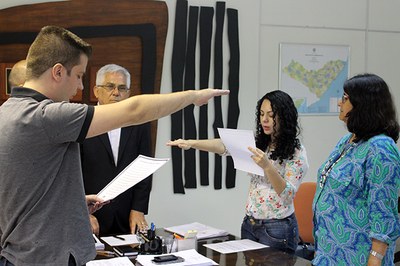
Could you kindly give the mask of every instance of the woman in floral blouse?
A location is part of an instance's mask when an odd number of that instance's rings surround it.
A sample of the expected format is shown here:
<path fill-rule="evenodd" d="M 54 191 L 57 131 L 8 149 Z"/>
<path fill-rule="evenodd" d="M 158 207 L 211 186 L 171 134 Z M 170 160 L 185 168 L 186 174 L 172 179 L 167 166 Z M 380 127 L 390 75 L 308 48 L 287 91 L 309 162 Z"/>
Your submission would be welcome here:
<path fill-rule="evenodd" d="M 315 257 L 313 261 L 313 265 L 393 265 L 395 243 L 400 234 L 400 226 L 398 214 L 398 194 L 400 187 L 400 153 L 395 143 L 399 137 L 399 125 L 396 119 L 396 113 L 393 101 L 387 85 L 380 77 L 372 74 L 364 74 L 353 77 L 344 83 L 344 95 L 338 105 L 340 109 L 339 119 L 345 122 L 349 133 L 340 140 L 327 160 L 318 171 L 317 189 L 313 203 L 314 219 Z"/>
<path fill-rule="evenodd" d="M 258 102 L 256 112 L 256 148 L 249 146 L 249 150 L 253 153 L 252 158 L 264 171 L 264 176 L 251 174 L 251 179 L 246 208 L 246 214 L 242 222 L 241 235 L 242 239 L 249 239 L 290 252 L 295 252 L 298 242 L 298 228 L 294 210 L 293 198 L 308 168 L 306 151 L 298 139 L 299 131 L 297 110 L 291 97 L 283 91 L 276 90 L 265 94 Z M 223 155 L 229 153 L 220 139 L 202 140 L 179 140 L 171 141 L 166 145 L 179 147 L 185 149 L 193 148 L 216 153 Z"/>

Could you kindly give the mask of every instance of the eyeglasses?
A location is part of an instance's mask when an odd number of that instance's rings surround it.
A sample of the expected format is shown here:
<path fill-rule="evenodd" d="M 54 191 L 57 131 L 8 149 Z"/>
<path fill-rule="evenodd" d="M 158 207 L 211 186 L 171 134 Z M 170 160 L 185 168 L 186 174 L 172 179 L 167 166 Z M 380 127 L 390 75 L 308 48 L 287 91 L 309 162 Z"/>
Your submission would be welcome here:
<path fill-rule="evenodd" d="M 114 90 L 116 88 L 117 88 L 119 92 L 126 92 L 130 90 L 126 85 L 117 85 L 113 83 L 108 83 L 105 85 L 96 85 L 97 87 L 101 87 L 106 89 L 106 90 L 110 92 Z"/>
<path fill-rule="evenodd" d="M 345 92 L 342 96 L 341 101 L 343 105 L 349 98 L 349 97 Z"/>

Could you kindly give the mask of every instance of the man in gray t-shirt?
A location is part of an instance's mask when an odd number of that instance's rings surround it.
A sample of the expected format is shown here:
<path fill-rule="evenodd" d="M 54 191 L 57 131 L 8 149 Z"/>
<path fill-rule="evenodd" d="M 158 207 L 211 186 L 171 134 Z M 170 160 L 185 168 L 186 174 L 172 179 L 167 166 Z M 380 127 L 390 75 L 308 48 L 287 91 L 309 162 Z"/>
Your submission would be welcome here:
<path fill-rule="evenodd" d="M 55 26 L 46 26 L 41 30 L 29 49 L 27 60 L 26 82 L 23 87 L 14 88 L 9 99 L 0 108 L 0 205 L 0 265 L 7 263 L 18 265 L 82 265 L 95 257 L 95 249 L 92 237 L 82 181 L 78 143 L 86 139 L 119 127 L 144 123 L 170 114 L 191 104 L 202 105 L 215 96 L 226 95 L 229 91 L 208 89 L 196 91 L 188 91 L 163 95 L 145 95 L 135 96 L 115 104 L 90 107 L 83 104 L 69 103 L 69 99 L 76 94 L 78 89 L 83 90 L 82 80 L 91 51 L 91 46 L 69 31 Z"/>

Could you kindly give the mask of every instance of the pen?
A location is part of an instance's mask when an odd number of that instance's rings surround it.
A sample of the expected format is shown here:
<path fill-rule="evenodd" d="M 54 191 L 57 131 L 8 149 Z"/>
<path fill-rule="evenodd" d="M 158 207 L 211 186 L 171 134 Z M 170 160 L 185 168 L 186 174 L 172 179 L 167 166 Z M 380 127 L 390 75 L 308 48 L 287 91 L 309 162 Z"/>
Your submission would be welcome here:
<path fill-rule="evenodd" d="M 111 251 L 105 251 L 99 250 L 95 252 L 97 253 L 97 255 L 109 257 L 111 257 L 115 256 L 115 253 Z"/>
<path fill-rule="evenodd" d="M 179 239 L 183 239 L 181 236 L 175 233 L 173 235 L 174 238 Z"/>
<path fill-rule="evenodd" d="M 155 231 L 155 225 L 152 221 L 151 226 L 151 230 L 154 231 Z"/>
<path fill-rule="evenodd" d="M 173 246 L 175 241 L 175 232 L 173 235 L 172 242 L 169 253 L 172 253 Z"/>
<path fill-rule="evenodd" d="M 146 242 L 149 242 L 149 239 L 145 237 L 141 232 L 140 235 Z"/>
<path fill-rule="evenodd" d="M 113 236 L 113 237 L 124 241 L 126 239 L 120 236 Z"/>

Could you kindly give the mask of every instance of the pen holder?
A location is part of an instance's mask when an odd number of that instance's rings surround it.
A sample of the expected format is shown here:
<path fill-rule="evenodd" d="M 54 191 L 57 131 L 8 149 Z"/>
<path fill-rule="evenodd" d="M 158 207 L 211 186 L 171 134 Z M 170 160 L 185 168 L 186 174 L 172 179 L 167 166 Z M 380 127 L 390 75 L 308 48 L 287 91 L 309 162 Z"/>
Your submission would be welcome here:
<path fill-rule="evenodd" d="M 191 237 L 193 238 L 177 239 L 177 247 L 178 251 L 182 251 L 192 249 L 197 249 L 197 238 L 195 237 Z"/>
<path fill-rule="evenodd" d="M 158 236 L 154 236 L 154 238 L 140 245 L 140 248 L 141 254 L 153 254 L 151 255 L 158 254 L 162 254 L 162 241 Z"/>
<path fill-rule="evenodd" d="M 171 235 L 167 236 L 162 237 L 163 249 L 163 253 L 173 253 L 177 251 L 177 242 L 178 240 L 176 239 Z"/>

